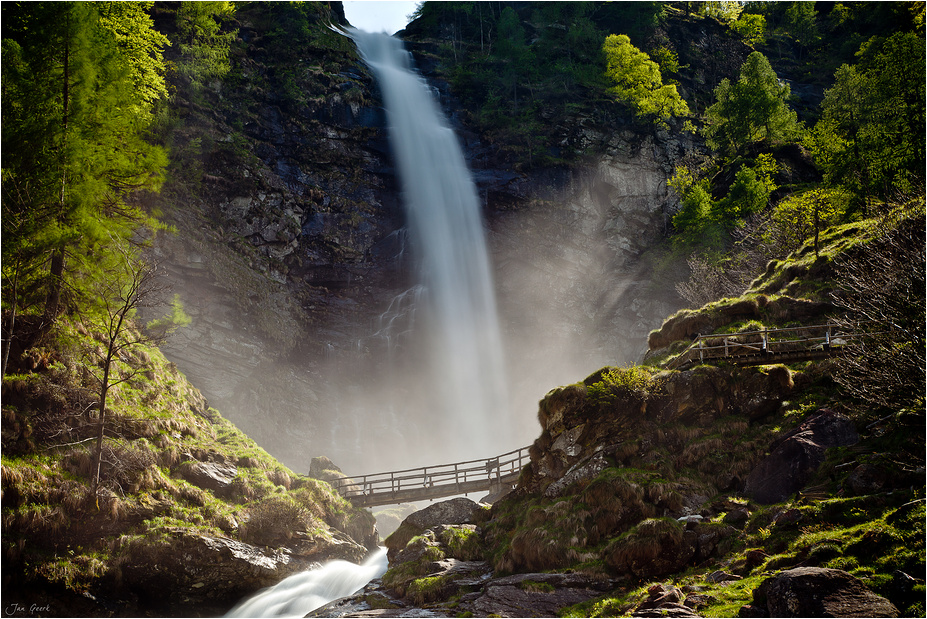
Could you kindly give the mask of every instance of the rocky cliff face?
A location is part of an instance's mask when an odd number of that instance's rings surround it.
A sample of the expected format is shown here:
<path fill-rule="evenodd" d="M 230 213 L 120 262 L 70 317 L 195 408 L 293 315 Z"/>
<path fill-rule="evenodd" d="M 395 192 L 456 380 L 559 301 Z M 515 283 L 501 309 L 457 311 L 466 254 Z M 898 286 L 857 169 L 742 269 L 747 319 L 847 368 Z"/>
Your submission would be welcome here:
<path fill-rule="evenodd" d="M 304 471 L 313 455 L 325 453 L 352 471 L 384 461 L 362 454 L 375 435 L 398 441 L 409 432 L 403 408 L 415 386 L 406 386 L 397 403 L 383 406 L 386 388 L 402 381 L 380 319 L 393 301 L 413 285 L 414 275 L 403 241 L 403 218 L 376 87 L 346 40 L 322 27 L 330 15 L 319 15 L 317 40 L 289 56 L 277 57 L 263 8 L 243 9 L 232 73 L 206 93 L 208 104 L 180 100 L 183 121 L 171 136 L 181 165 L 158 201 L 180 234 L 163 240 L 157 248 L 194 323 L 164 348 L 216 407 L 287 464 Z M 461 123 L 456 124 L 486 208 L 514 394 L 512 406 L 526 444 L 534 437 L 533 406 L 549 385 L 567 382 L 606 363 L 631 363 L 645 351 L 647 333 L 679 305 L 671 286 L 652 286 L 652 247 L 662 238 L 672 202 L 665 183 L 681 153 L 695 147 L 688 133 L 642 133 L 619 118 L 576 118 L 562 129 L 565 144 L 595 154 L 575 166 L 516 172 Z M 445 85 L 435 81 L 452 118 L 460 117 Z"/>

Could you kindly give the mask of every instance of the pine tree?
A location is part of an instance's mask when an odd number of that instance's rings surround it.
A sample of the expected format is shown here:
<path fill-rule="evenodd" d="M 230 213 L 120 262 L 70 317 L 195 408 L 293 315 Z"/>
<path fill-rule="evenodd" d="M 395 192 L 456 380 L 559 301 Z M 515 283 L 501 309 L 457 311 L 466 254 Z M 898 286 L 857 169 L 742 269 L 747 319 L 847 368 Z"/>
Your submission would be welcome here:
<path fill-rule="evenodd" d="M 66 303 L 82 297 L 92 302 L 93 274 L 101 256 L 113 242 L 131 239 L 141 225 L 156 225 L 142 210 L 126 201 L 135 190 L 157 188 L 166 159 L 164 151 L 144 140 L 154 104 L 166 94 L 160 50 L 168 41 L 153 29 L 145 10 L 151 3 L 19 2 L 4 3 L 2 156 L 4 212 L 3 223 L 3 257 L 4 301 L 11 313 L 44 304 L 44 325 L 47 329 Z M 9 320 L 5 344 L 9 346 L 13 321 Z"/>
<path fill-rule="evenodd" d="M 704 131 L 709 144 L 730 158 L 745 153 L 747 147 L 757 142 L 772 142 L 793 139 L 800 132 L 796 113 L 788 107 L 787 102 L 790 95 L 789 85 L 780 83 L 764 54 L 758 52 L 752 52 L 742 67 L 738 81 L 732 84 L 726 77 L 715 90 L 716 102 L 705 111 L 708 123 Z"/>

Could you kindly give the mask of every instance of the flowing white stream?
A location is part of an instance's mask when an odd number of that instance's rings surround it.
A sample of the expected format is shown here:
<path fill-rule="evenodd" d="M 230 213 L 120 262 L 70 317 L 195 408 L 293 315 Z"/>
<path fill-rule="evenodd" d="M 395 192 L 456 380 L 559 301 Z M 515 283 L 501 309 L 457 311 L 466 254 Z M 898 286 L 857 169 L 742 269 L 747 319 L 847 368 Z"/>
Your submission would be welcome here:
<path fill-rule="evenodd" d="M 430 416 L 424 432 L 439 440 L 447 457 L 474 458 L 510 448 L 505 370 L 494 288 L 479 198 L 456 136 L 448 125 L 427 84 L 411 67 L 410 56 L 398 38 L 351 29 L 349 34 L 378 80 L 388 120 L 390 143 L 399 173 L 412 246 L 420 264 L 421 282 L 427 299 L 424 326 L 430 352 L 420 377 L 422 388 L 434 390 L 433 405 L 438 414 Z"/>
<path fill-rule="evenodd" d="M 295 574 L 285 579 L 276 585 L 263 590 L 234 607 L 226 616 L 231 617 L 303 617 L 308 613 L 332 601 L 352 594 L 364 587 L 369 581 L 382 575 L 387 569 L 386 548 L 381 548 L 361 565 L 339 560 L 331 561 L 316 569 Z"/>

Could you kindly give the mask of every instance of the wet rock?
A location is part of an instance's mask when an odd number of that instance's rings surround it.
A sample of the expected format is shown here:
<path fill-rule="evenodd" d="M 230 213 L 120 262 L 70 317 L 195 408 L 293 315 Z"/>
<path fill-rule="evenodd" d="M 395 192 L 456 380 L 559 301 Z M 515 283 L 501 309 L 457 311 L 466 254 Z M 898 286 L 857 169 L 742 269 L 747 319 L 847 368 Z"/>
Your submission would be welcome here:
<path fill-rule="evenodd" d="M 861 464 L 854 469 L 847 478 L 846 486 L 854 496 L 861 496 L 878 493 L 882 491 L 891 483 L 892 473 L 884 468 L 868 464 Z"/>
<path fill-rule="evenodd" d="M 120 568 L 121 584 L 145 602 L 157 607 L 223 600 L 234 600 L 276 583 L 292 573 L 315 566 L 313 562 L 301 560 L 286 550 L 265 551 L 255 546 L 230 539 L 178 531 L 166 540 L 143 540 L 132 545 L 126 553 L 126 559 Z"/>
<path fill-rule="evenodd" d="M 460 524 L 472 523 L 478 510 L 482 509 L 481 505 L 467 498 L 460 497 L 435 503 L 408 516 L 404 523 L 422 529 L 432 528 L 439 525 Z"/>
<path fill-rule="evenodd" d="M 811 567 L 801 567 L 784 571 L 764 581 L 754 592 L 753 607 L 766 607 L 769 616 L 779 617 L 899 617 L 899 611 L 891 602 L 868 589 L 859 579 L 841 570 Z"/>
<path fill-rule="evenodd" d="M 746 568 L 751 569 L 757 567 L 767 560 L 770 556 L 762 549 L 751 549 L 746 551 L 745 555 L 746 561 Z"/>
<path fill-rule="evenodd" d="M 722 570 L 718 570 L 711 573 L 706 577 L 707 582 L 718 584 L 716 583 L 720 583 L 740 580 L 742 577 L 725 572 Z"/>
<path fill-rule="evenodd" d="M 673 585 L 658 583 L 648 588 L 648 598 L 633 611 L 630 616 L 635 617 L 697 617 L 692 608 L 681 603 L 685 595 L 681 589 Z"/>
<path fill-rule="evenodd" d="M 603 452 L 599 451 L 586 461 L 577 464 L 572 467 L 559 479 L 553 483 L 545 490 L 544 495 L 549 498 L 554 498 L 558 496 L 570 486 L 576 482 L 593 479 L 607 467 L 608 463 Z"/>
<path fill-rule="evenodd" d="M 693 593 L 686 596 L 683 602 L 683 605 L 689 608 L 696 610 L 706 607 L 716 602 L 716 598 L 707 594 Z"/>

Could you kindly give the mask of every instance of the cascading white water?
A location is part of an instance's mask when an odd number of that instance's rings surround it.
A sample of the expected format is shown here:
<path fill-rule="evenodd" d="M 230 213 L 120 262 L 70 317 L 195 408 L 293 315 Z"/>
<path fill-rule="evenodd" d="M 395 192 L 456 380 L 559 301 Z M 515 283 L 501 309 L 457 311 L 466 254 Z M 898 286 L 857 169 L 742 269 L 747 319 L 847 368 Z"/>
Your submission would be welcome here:
<path fill-rule="evenodd" d="M 479 198 L 459 144 L 425 81 L 411 67 L 410 56 L 399 40 L 384 34 L 374 34 L 352 29 L 348 31 L 367 65 L 373 70 L 381 90 L 388 121 L 390 142 L 399 172 L 412 245 L 420 263 L 421 281 L 428 302 L 425 321 L 430 353 L 419 381 L 434 392 L 433 405 L 440 412 L 428 418 L 429 434 L 441 440 L 444 456 L 474 458 L 510 448 L 504 363 L 495 296 Z"/>
<path fill-rule="evenodd" d="M 386 548 L 381 548 L 361 565 L 339 560 L 332 561 L 316 569 L 295 574 L 285 579 L 276 585 L 263 590 L 234 607 L 226 616 L 231 617 L 303 617 L 308 613 L 332 601 L 352 594 L 364 587 L 367 583 L 383 574 L 387 567 Z"/>

